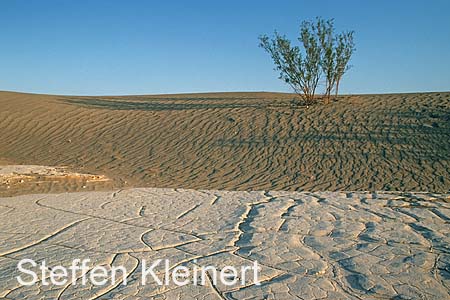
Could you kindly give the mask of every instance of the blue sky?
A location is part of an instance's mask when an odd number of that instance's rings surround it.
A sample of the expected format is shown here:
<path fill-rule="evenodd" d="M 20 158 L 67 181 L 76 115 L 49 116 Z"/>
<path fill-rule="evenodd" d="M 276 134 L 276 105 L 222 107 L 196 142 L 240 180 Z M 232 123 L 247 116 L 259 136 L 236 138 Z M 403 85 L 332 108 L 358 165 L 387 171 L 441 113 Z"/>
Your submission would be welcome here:
<path fill-rule="evenodd" d="M 271 33 L 276 29 L 295 40 L 301 20 L 319 17 L 334 18 L 338 30 L 355 29 L 357 50 L 351 63 L 353 67 L 345 77 L 341 86 L 342 93 L 381 93 L 450 90 L 450 0 L 372 1 L 313 1 L 309 0 L 279 1 L 127 1 L 101 0 L 94 1 L 76 0 L 23 0 L 7 1 L 0 1 L 0 89 L 39 93 L 93 95 L 149 94 L 217 91 L 289 91 L 288 87 L 278 79 L 269 56 L 258 45 L 257 37 L 263 33 Z"/>

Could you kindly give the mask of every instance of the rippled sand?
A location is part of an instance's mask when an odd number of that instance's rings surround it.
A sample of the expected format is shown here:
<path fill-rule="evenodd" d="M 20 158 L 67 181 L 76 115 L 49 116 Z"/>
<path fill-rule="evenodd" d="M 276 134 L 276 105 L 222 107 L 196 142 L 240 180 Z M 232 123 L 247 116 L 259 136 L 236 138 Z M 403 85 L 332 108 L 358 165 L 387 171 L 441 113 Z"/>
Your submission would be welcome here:
<path fill-rule="evenodd" d="M 115 187 L 163 187 L 205 189 L 250 190 L 390 190 L 447 192 L 450 187 L 450 92 L 438 93 L 344 96 L 337 102 L 305 108 L 290 107 L 291 94 L 269 93 L 225 93 L 148 96 L 101 97 L 54 96 L 0 92 L 0 159 L 17 164 L 34 164 L 67 167 L 75 172 L 109 176 Z M 82 190 L 82 184 L 71 186 L 54 184 L 44 192 Z"/>

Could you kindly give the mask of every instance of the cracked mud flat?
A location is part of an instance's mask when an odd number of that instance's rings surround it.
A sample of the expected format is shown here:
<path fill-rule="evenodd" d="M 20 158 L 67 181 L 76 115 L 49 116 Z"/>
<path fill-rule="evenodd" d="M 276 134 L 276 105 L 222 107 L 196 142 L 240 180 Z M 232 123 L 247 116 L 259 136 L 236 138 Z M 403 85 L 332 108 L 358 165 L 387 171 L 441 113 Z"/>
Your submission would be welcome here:
<path fill-rule="evenodd" d="M 407 193 L 271 192 L 245 192 L 203 191 L 147 188 L 100 192 L 27 195 L 0 199 L 0 297 L 7 299 L 325 299 L 448 299 L 450 287 L 450 202 L 448 194 Z M 144 286 L 140 285 L 140 265 L 143 260 L 151 261 L 160 258 L 188 266 L 195 262 L 202 265 L 242 265 L 257 260 L 262 268 L 260 273 L 261 285 L 229 286 L 207 284 L 203 286 L 158 286 L 150 282 Z M 69 266 L 74 258 L 90 258 L 93 264 L 109 266 L 124 265 L 128 271 L 128 285 L 104 286 L 43 286 L 38 284 L 31 286 L 20 286 L 15 277 L 20 275 L 16 263 L 23 258 L 30 258 L 36 261 L 46 260 L 48 266 L 62 265 Z"/>

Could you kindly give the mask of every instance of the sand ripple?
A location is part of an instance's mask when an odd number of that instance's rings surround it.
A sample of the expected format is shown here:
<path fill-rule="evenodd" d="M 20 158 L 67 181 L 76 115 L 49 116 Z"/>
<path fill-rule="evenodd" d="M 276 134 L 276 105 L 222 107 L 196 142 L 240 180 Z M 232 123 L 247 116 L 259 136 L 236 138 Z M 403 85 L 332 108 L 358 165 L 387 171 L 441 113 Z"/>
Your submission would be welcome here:
<path fill-rule="evenodd" d="M 113 179 L 116 187 L 133 186 L 242 190 L 391 190 L 448 192 L 450 185 L 450 93 L 395 94 L 389 95 L 347 96 L 330 105 L 295 109 L 288 106 L 293 95 L 272 93 L 233 93 L 111 97 L 70 97 L 22 94 L 1 92 L 0 97 L 0 157 L 17 164 L 37 164 L 57 166 L 68 166 L 81 173 L 103 174 Z"/>

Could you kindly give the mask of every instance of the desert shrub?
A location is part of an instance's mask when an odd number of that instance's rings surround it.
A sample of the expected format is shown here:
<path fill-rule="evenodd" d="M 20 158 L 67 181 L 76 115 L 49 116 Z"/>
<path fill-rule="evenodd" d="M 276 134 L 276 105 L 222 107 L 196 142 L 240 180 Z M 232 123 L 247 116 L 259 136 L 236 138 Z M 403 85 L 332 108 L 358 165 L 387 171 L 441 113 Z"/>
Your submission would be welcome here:
<path fill-rule="evenodd" d="M 300 28 L 300 33 L 298 39 L 300 46 L 293 46 L 289 39 L 275 31 L 274 36 L 270 37 L 263 35 L 258 38 L 260 42 L 259 46 L 269 53 L 275 65 L 275 70 L 279 71 L 279 78 L 289 85 L 290 85 L 294 92 L 299 95 L 306 105 L 317 102 L 316 91 L 323 78 L 324 80 L 324 86 L 323 97 L 327 102 L 330 101 L 333 89 L 337 98 L 340 81 L 349 68 L 348 64 L 355 49 L 353 38 L 354 32 L 350 31 L 344 32 L 337 34 L 334 33 L 334 19 L 324 20 L 319 17 L 314 21 L 302 21 Z"/>

